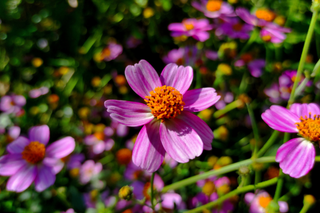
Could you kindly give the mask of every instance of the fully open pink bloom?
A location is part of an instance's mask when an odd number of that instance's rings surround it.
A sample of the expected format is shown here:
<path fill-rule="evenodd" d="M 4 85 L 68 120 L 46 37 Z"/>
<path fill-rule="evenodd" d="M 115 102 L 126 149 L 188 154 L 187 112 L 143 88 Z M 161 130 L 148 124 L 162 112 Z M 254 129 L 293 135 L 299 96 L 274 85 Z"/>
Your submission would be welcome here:
<path fill-rule="evenodd" d="M 314 164 L 315 154 L 315 150 L 313 142 L 319 143 L 320 139 L 320 110 L 318 105 L 312 103 L 310 104 L 293 104 L 289 110 L 283 107 L 274 105 L 272 106 L 262 114 L 262 119 L 272 128 L 281 132 L 298 133 L 301 137 L 292 139 L 282 145 L 278 150 L 276 155 L 276 159 L 284 173 L 289 175 L 295 178 L 299 178 L 307 174 L 312 168 Z"/>
<path fill-rule="evenodd" d="M 9 154 L 5 155 L 0 158 L 0 175 L 7 176 L 11 176 L 7 183 L 7 190 L 10 191 L 22 192 L 30 186 L 34 181 L 36 191 L 40 192 L 52 185 L 55 181 L 55 175 L 63 168 L 63 163 L 60 159 L 70 154 L 75 149 L 75 140 L 71 137 L 65 137 L 49 145 L 47 148 L 45 147 L 49 141 L 50 135 L 49 127 L 46 124 L 41 126 L 33 127 L 29 130 L 29 138 L 21 136 L 19 137 L 7 146 L 7 150 Z"/>
<path fill-rule="evenodd" d="M 214 27 L 212 27 L 207 19 L 201 19 L 199 20 L 192 18 L 188 19 L 186 19 L 181 22 L 183 23 L 171 23 L 168 27 L 169 30 L 172 31 L 171 36 L 176 37 L 184 35 L 189 37 L 190 36 L 191 36 L 195 39 L 203 42 L 207 40 L 210 36 L 210 35 L 207 31 L 211 30 Z"/>
<path fill-rule="evenodd" d="M 187 91 L 191 84 L 193 77 L 193 71 L 191 67 L 178 66 L 175 64 L 168 64 L 163 70 L 160 77 L 151 65 L 146 60 L 141 60 L 138 64 L 127 66 L 125 73 L 128 83 L 131 87 L 149 105 L 134 102 L 117 100 L 109 100 L 105 101 L 105 106 L 113 119 L 125 125 L 133 127 L 143 126 L 137 137 L 133 150 L 132 160 L 134 164 L 150 172 L 156 171 L 160 166 L 163 161 L 166 152 L 177 162 L 184 163 L 200 155 L 204 149 L 211 150 L 211 144 L 213 137 L 212 131 L 205 122 L 191 112 L 198 112 L 211 106 L 219 100 L 220 96 L 218 96 L 213 88 L 204 88 L 191 90 Z"/>
<path fill-rule="evenodd" d="M 217 0 L 201 0 L 200 3 L 195 1 L 192 2 L 192 6 L 198 10 L 204 13 L 205 16 L 211 18 L 217 18 L 221 17 L 221 18 L 230 16 L 234 16 L 234 12 L 232 6 L 225 2 Z"/>

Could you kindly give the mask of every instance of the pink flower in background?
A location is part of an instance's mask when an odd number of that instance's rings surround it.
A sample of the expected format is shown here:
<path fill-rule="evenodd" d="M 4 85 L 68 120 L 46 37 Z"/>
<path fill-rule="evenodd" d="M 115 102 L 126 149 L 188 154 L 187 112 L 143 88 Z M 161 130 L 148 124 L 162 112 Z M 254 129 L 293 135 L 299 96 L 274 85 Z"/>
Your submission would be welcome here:
<path fill-rule="evenodd" d="M 103 49 L 100 55 L 100 60 L 110 61 L 115 59 L 122 53 L 123 49 L 121 45 L 119 44 L 113 43 L 109 43 L 108 46 Z"/>
<path fill-rule="evenodd" d="M 29 93 L 29 97 L 33 98 L 37 98 L 48 93 L 49 92 L 49 88 L 47 87 L 41 87 L 39 88 L 30 90 Z"/>
<path fill-rule="evenodd" d="M 241 59 L 237 60 L 234 64 L 235 67 L 241 67 L 247 65 L 247 67 L 249 71 L 252 76 L 257 78 L 261 76 L 263 72 L 263 69 L 266 65 L 266 63 L 264 59 L 252 59 L 254 58 L 250 55 L 252 54 L 243 54 L 241 57 Z"/>
<path fill-rule="evenodd" d="M 198 20 L 193 18 L 189 18 L 182 21 L 182 23 L 171 23 L 168 27 L 169 30 L 172 31 L 171 35 L 172 37 L 176 37 L 184 35 L 189 37 L 192 36 L 193 38 L 202 42 L 207 40 L 210 36 L 210 35 L 207 31 L 208 31 L 212 29 L 212 27 L 207 19 L 200 19 Z"/>
<path fill-rule="evenodd" d="M 265 213 L 267 212 L 267 208 L 269 204 L 272 200 L 271 196 L 265 191 L 261 190 L 259 190 L 256 194 L 254 193 L 246 193 L 244 199 L 246 203 L 249 207 L 249 212 L 252 213 Z M 282 213 L 288 212 L 289 208 L 287 203 L 284 201 L 278 201 L 279 207 L 279 211 Z"/>
<path fill-rule="evenodd" d="M 129 130 L 128 127 L 113 120 L 110 125 L 111 126 L 107 126 L 104 130 L 104 134 L 108 137 L 110 137 L 114 135 L 115 132 L 118 137 L 125 137 L 128 133 Z"/>
<path fill-rule="evenodd" d="M 36 191 L 40 192 L 52 185 L 55 181 L 55 175 L 62 169 L 63 165 L 60 159 L 70 154 L 75 149 L 75 140 L 71 137 L 65 137 L 51 144 L 46 148 L 47 143 L 49 142 L 50 134 L 49 128 L 46 124 L 41 126 L 33 127 L 29 130 L 29 138 L 21 136 L 19 137 L 7 146 L 7 150 L 9 154 L 5 155 L 0 158 L 0 175 L 5 176 L 11 176 L 7 183 L 7 190 L 10 191 L 22 192 L 30 186 L 34 181 Z"/>
<path fill-rule="evenodd" d="M 132 160 L 134 164 L 150 172 L 154 172 L 159 168 L 163 161 L 165 153 L 178 162 L 184 163 L 200 155 L 204 149 L 211 150 L 211 144 L 213 137 L 212 131 L 205 122 L 192 113 L 206 109 L 216 103 L 220 98 L 213 88 L 204 88 L 187 91 L 191 84 L 193 77 L 193 71 L 191 67 L 179 67 L 175 64 L 168 64 L 163 70 L 160 77 L 151 65 L 146 60 L 141 60 L 138 64 L 127 66 L 125 73 L 127 81 L 131 88 L 147 103 L 145 104 L 128 101 L 114 100 L 109 100 L 105 101 L 105 106 L 110 114 L 110 117 L 118 122 L 131 127 L 143 126 L 137 137 L 133 150 Z"/>
<path fill-rule="evenodd" d="M 26 100 L 24 96 L 20 95 L 16 95 L 12 94 L 13 95 L 8 95 L 1 97 L 0 102 L 0 110 L 8 114 L 12 113 L 14 114 L 18 114 L 21 112 L 22 108 L 26 103 Z"/>
<path fill-rule="evenodd" d="M 228 3 L 221 1 L 223 0 L 200 0 L 200 3 L 196 1 L 194 1 L 192 2 L 192 6 L 198 10 L 204 13 L 205 16 L 209 18 L 221 18 L 231 16 L 235 16 L 234 13 L 232 6 L 231 7 Z"/>
<path fill-rule="evenodd" d="M 163 61 L 168 64 L 170 63 L 174 63 L 178 65 L 188 65 L 193 66 L 198 57 L 198 50 L 196 46 L 191 46 L 193 47 L 182 47 L 178 49 L 174 49 L 170 51 L 169 51 L 167 55 L 163 57 Z"/>
<path fill-rule="evenodd" d="M 98 175 L 102 170 L 102 164 L 98 162 L 99 163 L 96 163 L 92 160 L 88 160 L 83 163 L 83 164 L 80 168 L 79 173 L 80 183 L 82 184 L 86 184 L 92 180 L 96 179 Z"/>
<path fill-rule="evenodd" d="M 227 21 L 223 23 L 216 29 L 215 34 L 219 37 L 225 35 L 231 38 L 236 39 L 247 39 L 250 37 L 250 33 L 253 29 L 253 26 L 248 24 L 243 23 L 242 24 L 238 18 L 231 18 Z"/>
<path fill-rule="evenodd" d="M 301 137 L 292 139 L 282 145 L 278 150 L 276 155 L 276 159 L 284 173 L 289 175 L 295 178 L 299 178 L 305 175 L 313 168 L 315 156 L 315 149 L 313 143 L 320 143 L 320 111 L 319 106 L 313 103 L 309 104 L 298 104 L 296 103 L 291 106 L 289 110 L 283 107 L 274 105 L 272 106 L 262 114 L 262 119 L 273 129 L 283 132 L 298 133 Z"/>
<path fill-rule="evenodd" d="M 86 136 L 84 139 L 84 143 L 92 148 L 91 149 L 91 150 L 93 154 L 97 155 L 102 153 L 102 152 L 111 150 L 114 145 L 114 140 L 110 138 L 105 137 L 104 133 L 102 132 L 96 132 L 95 134 Z"/>

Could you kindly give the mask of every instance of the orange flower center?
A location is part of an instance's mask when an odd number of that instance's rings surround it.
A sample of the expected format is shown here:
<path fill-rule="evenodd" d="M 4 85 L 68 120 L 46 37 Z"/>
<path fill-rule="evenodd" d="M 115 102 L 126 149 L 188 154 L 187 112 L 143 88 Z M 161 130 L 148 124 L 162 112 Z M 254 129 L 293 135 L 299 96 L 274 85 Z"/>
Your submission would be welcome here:
<path fill-rule="evenodd" d="M 188 21 L 183 21 L 183 24 L 186 30 L 190 30 L 194 29 L 194 26 L 192 22 Z"/>
<path fill-rule="evenodd" d="M 146 96 L 146 97 L 145 101 L 151 110 L 151 112 L 154 116 L 156 118 L 162 121 L 163 122 L 167 119 L 175 118 L 178 115 L 182 112 L 185 104 L 182 100 L 183 98 L 179 91 L 178 91 L 174 88 L 173 87 L 164 85 L 165 86 L 160 87 L 156 87 L 154 91 L 150 91 L 150 96 Z"/>
<path fill-rule="evenodd" d="M 312 119 L 311 114 L 310 112 L 308 118 L 306 115 L 304 119 L 301 115 L 300 121 L 301 119 L 301 121 L 297 123 L 296 124 L 299 131 L 299 134 L 308 140 L 314 142 L 320 142 L 320 115 L 314 115 Z"/>
<path fill-rule="evenodd" d="M 99 140 L 103 140 L 104 138 L 104 133 L 102 132 L 98 132 L 94 133 L 94 136 Z"/>
<path fill-rule="evenodd" d="M 255 12 L 257 13 L 255 13 L 257 18 L 262 19 L 269 22 L 273 21 L 275 17 L 275 13 L 267 9 L 259 9 Z"/>
<path fill-rule="evenodd" d="M 265 196 L 260 196 L 262 197 L 259 197 L 258 201 L 260 206 L 264 208 L 266 208 L 272 200 L 273 199 L 269 196 L 263 197 Z"/>
<path fill-rule="evenodd" d="M 264 35 L 266 36 L 262 36 L 262 40 L 265 41 L 270 41 L 271 40 L 271 36 L 269 35 Z"/>
<path fill-rule="evenodd" d="M 210 196 L 214 191 L 215 193 L 216 189 L 215 184 L 211 181 L 207 181 L 202 188 L 202 192 L 208 196 Z"/>
<path fill-rule="evenodd" d="M 109 48 L 105 48 L 102 52 L 101 54 L 103 58 L 105 57 L 109 57 L 111 54 L 111 50 Z"/>
<path fill-rule="evenodd" d="M 232 27 L 233 30 L 237 31 L 241 31 L 241 30 L 243 26 L 241 23 L 236 23 L 238 24 L 234 24 Z"/>
<path fill-rule="evenodd" d="M 176 62 L 177 66 L 178 64 L 179 66 L 184 64 L 184 59 L 183 58 L 179 58 Z"/>
<path fill-rule="evenodd" d="M 35 142 L 32 142 L 28 145 L 26 146 L 22 152 L 22 158 L 26 160 L 28 162 L 34 164 L 38 163 L 43 160 L 43 159 L 45 155 L 45 145 L 37 141 L 33 141 Z"/>
<path fill-rule="evenodd" d="M 222 5 L 222 1 L 220 0 L 209 0 L 207 3 L 206 8 L 208 11 L 213 12 L 218 11 L 220 10 Z"/>
<path fill-rule="evenodd" d="M 248 53 L 244 53 L 246 54 L 241 55 L 241 59 L 246 63 L 247 63 L 253 60 L 253 58 L 252 54 Z"/>
<path fill-rule="evenodd" d="M 143 194 L 147 200 L 150 200 L 151 198 L 151 184 L 152 183 L 148 182 L 144 185 L 143 192 Z M 155 187 L 154 188 L 155 190 Z"/>

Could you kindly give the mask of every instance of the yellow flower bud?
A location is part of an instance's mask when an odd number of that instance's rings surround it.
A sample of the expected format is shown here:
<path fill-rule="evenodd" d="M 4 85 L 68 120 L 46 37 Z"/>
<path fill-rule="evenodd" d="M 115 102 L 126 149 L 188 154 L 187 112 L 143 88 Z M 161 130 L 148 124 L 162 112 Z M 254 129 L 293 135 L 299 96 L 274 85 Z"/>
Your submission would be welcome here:
<path fill-rule="evenodd" d="M 123 199 L 128 201 L 131 200 L 133 193 L 133 188 L 127 185 L 125 186 L 124 186 L 120 189 L 118 194 L 120 199 Z"/>

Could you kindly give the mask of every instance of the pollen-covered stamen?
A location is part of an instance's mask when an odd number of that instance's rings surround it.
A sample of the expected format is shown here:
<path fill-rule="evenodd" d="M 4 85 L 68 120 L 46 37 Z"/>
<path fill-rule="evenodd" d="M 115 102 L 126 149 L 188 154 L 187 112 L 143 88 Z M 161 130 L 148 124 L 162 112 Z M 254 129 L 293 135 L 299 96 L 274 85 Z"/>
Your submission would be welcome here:
<path fill-rule="evenodd" d="M 156 118 L 162 121 L 163 122 L 167 119 L 175 118 L 178 115 L 182 112 L 185 104 L 182 100 L 183 98 L 179 91 L 178 91 L 174 88 L 173 87 L 164 85 L 164 86 L 160 87 L 156 87 L 155 90 L 150 92 L 151 95 L 145 97 L 145 101 L 151 110 L 151 112 L 154 116 Z"/>
<path fill-rule="evenodd" d="M 256 17 L 260 19 L 262 19 L 269 22 L 273 21 L 276 15 L 275 14 L 275 13 L 267 9 L 258 9 L 255 14 L 256 14 Z"/>
<path fill-rule="evenodd" d="M 211 12 L 219 11 L 221 8 L 222 4 L 222 0 L 209 0 L 206 5 L 206 9 Z"/>
<path fill-rule="evenodd" d="M 34 141 L 32 142 L 26 146 L 22 152 L 22 158 L 26 160 L 28 162 L 34 164 L 38 163 L 43 160 L 43 159 L 45 156 L 45 145 L 37 141 Z"/>
<path fill-rule="evenodd" d="M 194 29 L 194 26 L 192 22 L 188 21 L 184 21 L 182 22 L 186 30 L 190 30 Z"/>
<path fill-rule="evenodd" d="M 296 124 L 299 131 L 299 134 L 308 140 L 314 142 L 320 142 L 320 115 L 316 115 L 312 116 L 310 112 L 308 117 L 306 115 L 304 119 L 301 115 L 300 121 L 301 119 L 301 121 L 297 123 Z"/>

